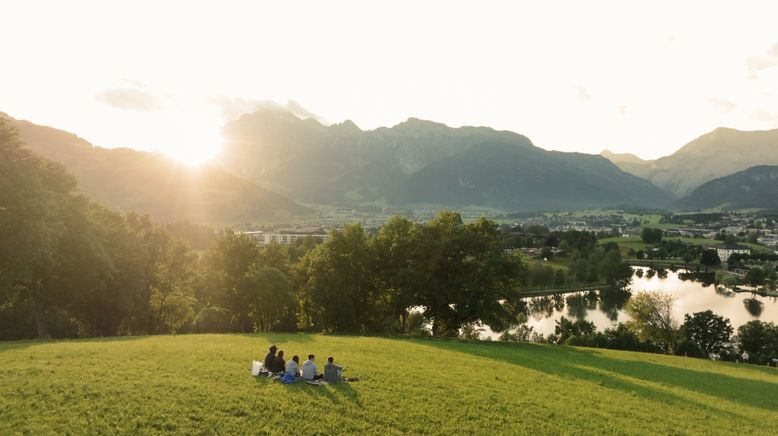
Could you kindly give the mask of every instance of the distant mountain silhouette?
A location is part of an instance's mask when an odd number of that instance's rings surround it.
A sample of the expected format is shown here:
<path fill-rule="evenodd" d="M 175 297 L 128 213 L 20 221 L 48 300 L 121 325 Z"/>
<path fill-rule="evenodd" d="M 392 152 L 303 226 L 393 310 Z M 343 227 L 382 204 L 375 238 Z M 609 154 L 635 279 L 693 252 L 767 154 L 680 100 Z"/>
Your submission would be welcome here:
<path fill-rule="evenodd" d="M 728 176 L 719 178 L 709 181 L 695 189 L 690 195 L 681 199 L 677 202 L 677 208 L 688 210 L 706 209 L 720 207 L 731 209 L 753 208 L 778 209 L 778 166 L 756 166 Z"/>
<path fill-rule="evenodd" d="M 648 179 L 661 188 L 672 192 L 679 196 L 684 196 L 707 181 L 732 174 L 757 165 L 778 165 L 778 129 L 765 131 L 743 131 L 727 128 L 718 128 L 693 140 L 671 155 L 652 161 L 625 159 L 623 155 L 617 155 L 603 151 L 603 156 L 607 157 L 623 170 Z"/>
<path fill-rule="evenodd" d="M 573 209 L 618 205 L 668 205 L 674 198 L 646 181 L 622 171 L 603 157 L 576 153 L 550 152 L 534 146 L 528 138 L 516 133 L 483 127 L 452 128 L 438 123 L 411 118 L 393 127 L 362 131 L 351 121 L 326 127 L 313 119 L 302 120 L 285 111 L 263 110 L 240 118 L 226 125 L 223 132 L 227 140 L 221 160 L 234 172 L 303 202 L 346 205 L 372 202 L 399 205 L 430 203 L 445 206 L 485 206 L 508 210 Z"/>
<path fill-rule="evenodd" d="M 132 150 L 125 148 L 110 149 L 94 146 L 85 140 L 69 132 L 14 119 L 0 112 L 18 129 L 21 138 L 33 150 L 45 157 L 62 164 L 77 177 L 79 189 L 93 199 L 106 205 L 125 211 L 132 210 L 149 214 L 159 221 L 177 221 L 184 220 L 214 224 L 253 221 L 267 221 L 282 222 L 294 216 L 308 213 L 309 209 L 231 173 L 216 164 L 205 165 L 198 168 L 190 168 L 160 154 Z"/>

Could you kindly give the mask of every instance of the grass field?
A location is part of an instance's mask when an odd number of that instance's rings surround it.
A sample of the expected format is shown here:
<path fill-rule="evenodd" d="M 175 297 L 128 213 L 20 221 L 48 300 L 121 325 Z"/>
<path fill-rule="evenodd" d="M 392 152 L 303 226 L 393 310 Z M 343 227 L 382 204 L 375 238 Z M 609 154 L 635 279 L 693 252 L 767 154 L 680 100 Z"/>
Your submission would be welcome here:
<path fill-rule="evenodd" d="M 553 257 L 550 260 L 546 261 L 541 258 L 536 257 L 522 256 L 522 260 L 529 266 L 537 264 L 543 266 L 550 266 L 555 269 L 561 269 L 567 271 L 570 269 L 569 263 L 569 257 Z"/>
<path fill-rule="evenodd" d="M 639 238 L 615 237 L 604 238 L 597 241 L 601 244 L 612 242 L 617 243 L 624 251 L 628 251 L 629 249 L 640 250 L 644 250 L 653 246 L 644 242 Z M 677 240 L 687 244 L 691 244 L 703 246 L 709 246 L 723 243 L 717 240 L 697 238 L 672 237 L 662 239 L 668 241 L 673 240 Z M 766 248 L 757 244 L 739 242 L 738 244 L 748 246 L 755 252 L 768 252 L 770 251 Z"/>
<path fill-rule="evenodd" d="M 598 242 L 602 244 L 613 242 L 617 244 L 624 249 L 629 250 L 629 249 L 640 250 L 644 250 L 652 245 L 644 242 L 639 238 L 613 237 L 600 239 Z"/>
<path fill-rule="evenodd" d="M 526 433 L 611 433 L 688 433 L 773 434 L 778 422 L 778 369 L 649 354 L 544 345 L 289 334 L 285 335 L 186 335 L 48 342 L 0 343 L 0 434 L 103 433 L 148 433 L 169 432 L 206 434 L 309 433 Z M 317 387 L 304 384 L 284 385 L 249 376 L 251 358 L 258 358 L 272 341 L 289 354 L 316 354 L 321 365 L 330 353 L 353 375 L 361 377 L 361 382 Z"/>

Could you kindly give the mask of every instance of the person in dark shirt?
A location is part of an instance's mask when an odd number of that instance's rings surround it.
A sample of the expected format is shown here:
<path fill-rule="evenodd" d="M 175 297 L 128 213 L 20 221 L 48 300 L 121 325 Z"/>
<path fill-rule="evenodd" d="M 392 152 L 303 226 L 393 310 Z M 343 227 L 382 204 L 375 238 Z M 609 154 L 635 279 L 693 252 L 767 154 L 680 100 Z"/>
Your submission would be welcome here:
<path fill-rule="evenodd" d="M 270 371 L 276 356 L 276 352 L 277 348 L 274 344 L 269 349 L 269 351 L 265 357 L 264 360 L 264 368 L 269 371 Z"/>
<path fill-rule="evenodd" d="M 283 357 L 284 353 L 283 350 L 279 350 L 269 370 L 274 373 L 281 373 L 285 372 L 285 361 Z"/>
<path fill-rule="evenodd" d="M 323 379 L 329 383 L 333 383 L 343 381 L 342 372 L 344 368 L 338 365 L 334 364 L 334 357 L 328 357 L 328 363 L 324 365 Z"/>

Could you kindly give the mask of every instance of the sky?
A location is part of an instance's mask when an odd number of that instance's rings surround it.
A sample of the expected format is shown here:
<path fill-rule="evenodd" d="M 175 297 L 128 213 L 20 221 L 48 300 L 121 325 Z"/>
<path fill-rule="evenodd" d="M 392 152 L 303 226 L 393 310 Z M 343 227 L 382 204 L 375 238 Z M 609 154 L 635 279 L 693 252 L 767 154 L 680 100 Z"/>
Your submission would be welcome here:
<path fill-rule="evenodd" d="M 511 1 L 209 1 L 72 1 L 0 0 L 0 40 L 3 44 L 0 74 L 0 110 L 14 117 L 74 132 L 97 145 L 161 151 L 184 160 L 199 161 L 219 152 L 221 124 L 270 100 L 334 124 L 349 119 L 364 129 L 395 125 L 412 116 L 456 126 L 481 125 L 522 133 L 543 149 L 597 153 L 604 149 L 652 158 L 670 154 L 691 140 L 720 126 L 749 130 L 778 129 L 778 2 L 772 1 Z"/>

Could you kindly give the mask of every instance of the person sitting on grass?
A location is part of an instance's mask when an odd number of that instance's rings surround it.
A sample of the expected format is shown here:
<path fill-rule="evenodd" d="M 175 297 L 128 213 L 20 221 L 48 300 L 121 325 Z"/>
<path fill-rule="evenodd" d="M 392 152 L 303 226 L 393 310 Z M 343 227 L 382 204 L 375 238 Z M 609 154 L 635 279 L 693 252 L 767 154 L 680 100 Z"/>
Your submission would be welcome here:
<path fill-rule="evenodd" d="M 283 357 L 284 353 L 283 350 L 279 350 L 271 365 L 270 370 L 271 373 L 282 373 L 286 370 L 285 366 L 285 362 Z"/>
<path fill-rule="evenodd" d="M 277 348 L 276 345 L 271 345 L 267 354 L 264 359 L 263 366 L 266 371 L 270 371 L 276 356 L 276 352 Z"/>
<path fill-rule="evenodd" d="M 332 383 L 343 381 L 342 373 L 343 367 L 334 364 L 334 358 L 330 356 L 327 362 L 324 367 L 323 376 L 324 381 Z"/>
<path fill-rule="evenodd" d="M 302 375 L 303 379 L 308 380 L 319 380 L 323 378 L 322 374 L 317 374 L 317 368 L 314 362 L 315 357 L 313 354 L 309 354 L 307 360 L 303 363 L 302 370 Z"/>
<path fill-rule="evenodd" d="M 299 357 L 295 354 L 292 359 L 286 363 L 285 372 L 287 374 L 289 374 L 297 378 L 301 375 L 299 367 Z"/>

